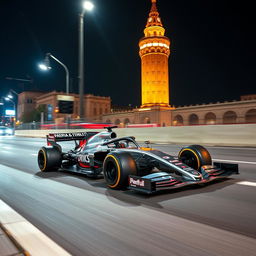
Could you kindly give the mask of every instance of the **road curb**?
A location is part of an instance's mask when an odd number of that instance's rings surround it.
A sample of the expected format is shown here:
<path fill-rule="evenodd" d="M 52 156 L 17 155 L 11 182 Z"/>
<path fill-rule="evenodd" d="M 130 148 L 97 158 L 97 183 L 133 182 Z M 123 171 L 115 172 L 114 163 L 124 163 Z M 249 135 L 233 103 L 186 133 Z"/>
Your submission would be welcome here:
<path fill-rule="evenodd" d="M 22 253 L 26 256 L 55 256 L 59 255 L 64 256 L 72 256 L 70 254 L 43 233 L 23 217 L 14 210 L 8 205 L 0 199 L 0 220 L 1 226 L 3 230 L 8 236 L 18 249 L 20 249 Z"/>
<path fill-rule="evenodd" d="M 1 229 L 4 233 L 10 240 L 17 249 L 20 254 L 20 255 L 27 256 L 32 256 L 29 254 L 30 253 L 26 251 L 12 235 L 4 226 L 0 221 L 0 231 Z"/>

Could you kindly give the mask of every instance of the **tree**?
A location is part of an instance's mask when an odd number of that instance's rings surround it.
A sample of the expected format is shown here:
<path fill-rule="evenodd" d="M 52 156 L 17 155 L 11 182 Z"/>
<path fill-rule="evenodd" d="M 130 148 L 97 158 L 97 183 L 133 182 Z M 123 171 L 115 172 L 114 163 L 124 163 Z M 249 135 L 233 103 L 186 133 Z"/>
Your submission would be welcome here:
<path fill-rule="evenodd" d="M 45 117 L 46 113 L 46 106 L 47 105 L 44 104 L 40 105 L 35 109 L 30 112 L 26 113 L 25 112 L 21 118 L 21 120 L 23 123 L 27 123 L 35 121 L 35 122 L 39 122 L 41 119 L 41 113 L 43 112 Z"/>

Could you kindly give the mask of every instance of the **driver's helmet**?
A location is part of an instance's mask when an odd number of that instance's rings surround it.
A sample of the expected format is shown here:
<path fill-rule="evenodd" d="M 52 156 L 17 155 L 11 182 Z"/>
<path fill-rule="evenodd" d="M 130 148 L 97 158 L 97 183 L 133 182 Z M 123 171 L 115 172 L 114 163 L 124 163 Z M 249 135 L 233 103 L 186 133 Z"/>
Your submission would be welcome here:
<path fill-rule="evenodd" d="M 120 142 L 119 143 L 119 147 L 122 148 L 127 148 L 128 147 L 128 143 L 124 141 Z"/>

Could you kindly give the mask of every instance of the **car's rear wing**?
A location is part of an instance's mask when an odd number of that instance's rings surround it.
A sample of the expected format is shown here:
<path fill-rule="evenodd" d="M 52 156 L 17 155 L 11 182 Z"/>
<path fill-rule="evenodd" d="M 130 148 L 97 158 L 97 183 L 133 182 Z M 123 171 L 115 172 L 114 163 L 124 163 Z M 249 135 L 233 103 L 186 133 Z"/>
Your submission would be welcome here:
<path fill-rule="evenodd" d="M 55 142 L 70 141 L 86 141 L 91 137 L 97 134 L 99 132 L 77 132 L 75 133 L 53 133 L 46 135 L 47 140 L 47 144 L 50 145 L 57 143 Z"/>

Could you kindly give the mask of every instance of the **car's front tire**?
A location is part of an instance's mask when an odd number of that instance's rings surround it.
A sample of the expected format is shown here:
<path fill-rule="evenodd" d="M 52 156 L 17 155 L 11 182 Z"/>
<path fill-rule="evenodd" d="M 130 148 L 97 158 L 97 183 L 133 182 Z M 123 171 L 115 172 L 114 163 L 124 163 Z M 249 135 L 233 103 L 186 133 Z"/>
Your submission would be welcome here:
<path fill-rule="evenodd" d="M 39 150 L 38 155 L 38 164 L 41 171 L 46 172 L 53 171 L 61 167 L 62 159 L 61 151 L 57 148 L 55 147 L 43 147 Z"/>
<path fill-rule="evenodd" d="M 181 149 L 178 156 L 180 161 L 184 162 L 183 163 L 196 170 L 200 170 L 202 166 L 207 165 L 211 165 L 212 163 L 211 155 L 210 154 L 207 149 L 200 145 L 191 145 Z"/>
<path fill-rule="evenodd" d="M 128 185 L 128 179 L 129 175 L 136 175 L 137 173 L 137 168 L 136 163 L 129 153 L 121 152 L 115 152 L 113 153 L 109 153 L 106 157 L 103 164 L 103 172 L 105 180 L 109 188 L 114 189 L 119 189 L 126 188 Z"/>

